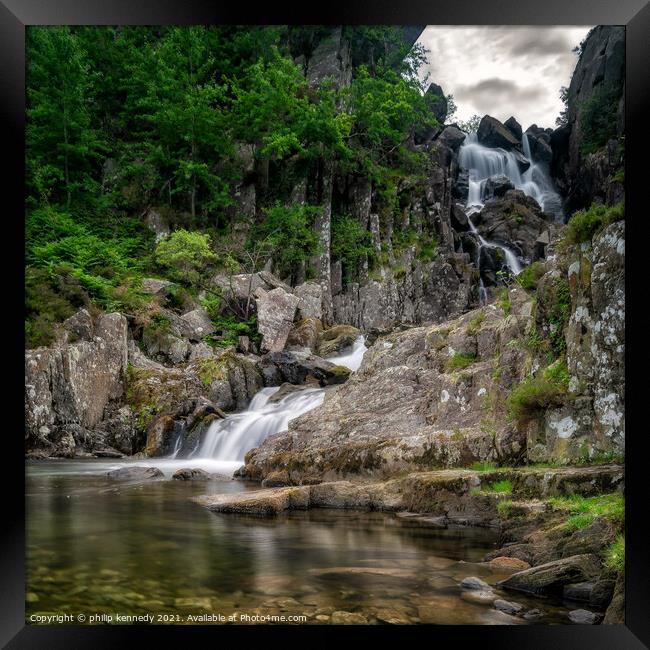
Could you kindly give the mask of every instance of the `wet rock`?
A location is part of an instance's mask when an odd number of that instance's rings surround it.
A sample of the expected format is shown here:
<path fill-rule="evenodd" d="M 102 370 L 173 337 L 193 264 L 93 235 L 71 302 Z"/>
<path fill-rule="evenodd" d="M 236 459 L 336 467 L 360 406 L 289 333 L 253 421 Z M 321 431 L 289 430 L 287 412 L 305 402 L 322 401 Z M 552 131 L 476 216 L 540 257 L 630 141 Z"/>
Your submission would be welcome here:
<path fill-rule="evenodd" d="M 155 467 L 133 466 L 123 467 L 107 472 L 107 476 L 112 479 L 119 480 L 128 480 L 132 481 L 139 480 L 147 480 L 164 478 L 163 472 L 159 469 Z"/>
<path fill-rule="evenodd" d="M 568 617 L 571 622 L 575 624 L 584 624 L 593 625 L 597 623 L 600 617 L 600 616 L 593 612 L 587 610 L 581 609 L 577 609 L 579 610 L 574 610 L 568 613 Z"/>
<path fill-rule="evenodd" d="M 207 481 L 211 479 L 211 474 L 199 468 L 181 468 L 174 472 L 171 479 L 182 481 Z"/>
<path fill-rule="evenodd" d="M 310 351 L 315 352 L 318 344 L 319 337 L 323 330 L 321 321 L 317 318 L 308 317 L 301 320 L 293 326 L 288 336 L 286 343 L 286 349 L 289 350 L 295 348 L 308 348 Z"/>
<path fill-rule="evenodd" d="M 272 516 L 286 510 L 295 509 L 307 509 L 309 505 L 309 487 L 286 487 L 282 488 L 267 489 L 236 494 L 228 494 L 206 495 L 195 497 L 192 500 L 214 512 L 233 513 Z"/>
<path fill-rule="evenodd" d="M 444 146 L 448 147 L 454 151 L 458 151 L 461 145 L 466 138 L 466 134 L 456 127 L 454 125 L 445 127 L 441 134 L 438 136 L 437 141 L 441 142 Z"/>
<path fill-rule="evenodd" d="M 461 592 L 461 599 L 473 603 L 481 605 L 490 605 L 494 603 L 497 597 L 495 593 L 491 590 L 476 590 L 472 589 Z"/>
<path fill-rule="evenodd" d="M 347 325 L 338 325 L 323 331 L 319 336 L 317 352 L 323 358 L 342 352 L 346 348 L 352 346 L 361 333 L 357 328 Z"/>
<path fill-rule="evenodd" d="M 589 604 L 593 607 L 601 609 L 605 609 L 612 601 L 615 590 L 616 582 L 613 580 L 603 579 L 597 581 L 594 585 L 590 593 Z"/>
<path fill-rule="evenodd" d="M 514 189 L 514 185 L 506 175 L 500 175 L 491 177 L 486 181 L 485 188 L 485 199 L 498 198 L 504 196 L 507 191 Z"/>
<path fill-rule="evenodd" d="M 512 602 L 500 599 L 496 599 L 493 604 L 496 609 L 504 612 L 508 614 L 515 615 L 519 613 L 523 610 L 523 605 L 515 602 Z"/>
<path fill-rule="evenodd" d="M 147 439 L 145 452 L 148 457 L 158 457 L 166 455 L 170 450 L 175 424 L 174 419 L 168 415 L 163 415 L 156 418 L 149 426 L 147 432 Z"/>
<path fill-rule="evenodd" d="M 506 150 L 510 150 L 519 146 L 519 141 L 508 128 L 507 128 L 498 120 L 486 114 L 480 122 L 477 134 L 479 142 L 485 146 L 502 148 Z"/>
<path fill-rule="evenodd" d="M 496 568 L 503 569 L 511 569 L 516 571 L 523 570 L 530 568 L 530 563 L 514 557 L 509 557 L 499 556 L 490 560 L 490 565 Z"/>
<path fill-rule="evenodd" d="M 256 299 L 258 318 L 258 330 L 263 337 L 261 345 L 263 351 L 272 352 L 280 352 L 284 347 L 293 323 L 295 313 L 300 299 L 279 287 L 268 292 L 261 290 L 256 291 Z"/>
<path fill-rule="evenodd" d="M 534 608 L 526 612 L 523 616 L 524 619 L 529 620 L 536 620 L 540 618 L 544 615 L 544 611 Z"/>
<path fill-rule="evenodd" d="M 497 584 L 502 588 L 534 593 L 544 593 L 561 592 L 564 585 L 589 580 L 600 573 L 600 563 L 595 555 L 584 554 L 586 555 L 577 555 L 553 561 L 516 573 Z"/>
<path fill-rule="evenodd" d="M 307 382 L 317 382 L 322 386 L 346 382 L 350 374 L 350 369 L 339 366 L 306 351 L 293 350 L 289 351 L 270 353 L 264 356 L 260 364 L 268 385 L 276 385 L 282 382 L 287 382 L 293 384 L 303 384 Z"/>
<path fill-rule="evenodd" d="M 461 582 L 460 585 L 462 589 L 476 590 L 489 591 L 491 587 L 486 582 L 477 577 L 472 576 L 464 578 Z"/>

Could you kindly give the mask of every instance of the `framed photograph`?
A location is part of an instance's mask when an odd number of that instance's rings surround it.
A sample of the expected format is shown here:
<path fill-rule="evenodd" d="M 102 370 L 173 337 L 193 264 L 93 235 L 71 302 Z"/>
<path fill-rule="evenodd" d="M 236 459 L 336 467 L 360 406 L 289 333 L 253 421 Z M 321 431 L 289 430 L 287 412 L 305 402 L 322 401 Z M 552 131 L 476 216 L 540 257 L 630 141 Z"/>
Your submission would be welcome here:
<path fill-rule="evenodd" d="M 336 3 L 309 11 L 273 7 L 260 11 L 196 1 L 133 6 L 120 2 L 1 2 L 3 124 L 5 131 L 10 264 L 16 264 L 14 331 L 6 340 L 23 372 L 21 396 L 6 401 L 17 425 L 7 427 L 2 572 L 2 640 L 8 648 L 111 647 L 162 641 L 242 643 L 257 635 L 362 634 L 435 635 L 435 641 L 505 648 L 649 648 L 649 558 L 644 534 L 644 373 L 647 366 L 644 247 L 650 9 L 642 0 L 607 3 L 390 4 Z"/>

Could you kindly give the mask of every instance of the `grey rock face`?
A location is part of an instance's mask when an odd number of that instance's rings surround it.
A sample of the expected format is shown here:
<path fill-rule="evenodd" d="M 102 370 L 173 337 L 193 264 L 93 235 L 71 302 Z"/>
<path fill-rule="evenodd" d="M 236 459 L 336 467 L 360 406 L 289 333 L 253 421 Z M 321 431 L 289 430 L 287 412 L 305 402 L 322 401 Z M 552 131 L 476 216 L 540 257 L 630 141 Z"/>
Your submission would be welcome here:
<path fill-rule="evenodd" d="M 318 319 L 322 318 L 322 302 L 323 292 L 322 287 L 319 283 L 311 281 L 297 286 L 293 291 L 295 296 L 299 298 L 298 309 L 298 315 L 300 319 L 310 318 L 314 318 Z"/>
<path fill-rule="evenodd" d="M 522 128 L 518 121 L 512 116 L 504 122 L 504 126 L 508 129 L 517 140 L 521 141 L 522 137 Z"/>
<path fill-rule="evenodd" d="M 317 85 L 327 79 L 331 80 L 336 88 L 348 86 L 352 77 L 352 68 L 349 42 L 343 36 L 341 27 L 335 27 L 327 37 L 323 38 L 314 51 L 307 64 L 306 75 L 308 82 L 312 85 Z"/>
<path fill-rule="evenodd" d="M 127 320 L 122 314 L 115 313 L 103 315 L 97 322 L 92 340 L 83 340 L 58 347 L 27 350 L 25 354 L 25 382 L 26 390 L 25 415 L 26 439 L 48 446 L 50 434 L 57 428 L 69 424 L 76 424 L 91 429 L 98 425 L 108 404 L 122 397 L 124 386 L 123 382 L 127 364 Z"/>
<path fill-rule="evenodd" d="M 263 351 L 278 352 L 283 350 L 294 320 L 296 311 L 301 299 L 279 287 L 270 291 L 257 290 L 256 298 L 258 318 L 258 330 L 263 337 L 261 345 Z"/>
<path fill-rule="evenodd" d="M 107 472 L 107 476 L 112 479 L 117 480 L 121 480 L 138 481 L 164 478 L 164 473 L 159 469 L 154 467 L 133 466 L 129 467 L 124 467 Z"/>

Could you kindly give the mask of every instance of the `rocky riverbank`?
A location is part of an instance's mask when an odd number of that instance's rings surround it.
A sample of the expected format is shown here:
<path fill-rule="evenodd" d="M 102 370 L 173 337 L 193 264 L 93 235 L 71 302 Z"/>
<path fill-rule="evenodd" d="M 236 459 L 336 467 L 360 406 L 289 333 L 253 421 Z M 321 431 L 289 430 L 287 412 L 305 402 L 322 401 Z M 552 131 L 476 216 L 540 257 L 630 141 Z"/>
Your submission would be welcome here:
<path fill-rule="evenodd" d="M 622 494 L 625 473 L 620 465 L 565 468 L 518 468 L 480 471 L 448 470 L 415 473 L 381 482 L 327 482 L 291 487 L 269 488 L 245 493 L 196 496 L 193 501 L 217 513 L 233 513 L 260 516 L 277 516 L 287 511 L 315 508 L 331 508 L 393 512 L 425 526 L 463 525 L 499 528 L 501 547 L 487 554 L 483 561 L 508 573 L 507 577 L 491 585 L 477 578 L 466 578 L 460 586 L 472 591 L 471 600 L 513 615 L 536 615 L 516 603 L 499 599 L 494 589 L 510 592 L 516 601 L 517 592 L 540 597 L 556 595 L 576 604 L 569 616 L 574 623 L 623 623 L 623 579 L 608 563 L 608 554 L 622 527 Z M 571 515 L 577 509 L 582 515 Z"/>

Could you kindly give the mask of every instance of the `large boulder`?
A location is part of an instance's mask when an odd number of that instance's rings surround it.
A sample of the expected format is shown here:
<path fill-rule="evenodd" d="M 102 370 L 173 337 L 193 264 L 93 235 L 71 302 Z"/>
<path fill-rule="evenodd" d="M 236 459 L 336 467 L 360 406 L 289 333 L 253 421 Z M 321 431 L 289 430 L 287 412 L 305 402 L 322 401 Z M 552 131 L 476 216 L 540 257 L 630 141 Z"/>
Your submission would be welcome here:
<path fill-rule="evenodd" d="M 300 348 L 307 348 L 313 352 L 317 349 L 319 338 L 323 331 L 323 327 L 321 321 L 317 318 L 309 317 L 303 319 L 294 325 L 291 330 L 287 339 L 286 346 L 287 349 Z"/>
<path fill-rule="evenodd" d="M 291 470 L 292 480 L 299 481 L 308 476 L 326 480 L 353 475 L 390 475 L 400 471 L 437 467 L 458 467 L 482 460 L 517 459 L 525 453 L 524 438 L 507 419 L 504 402 L 500 397 L 510 383 L 519 378 L 527 353 L 509 345 L 513 339 L 522 336 L 530 319 L 530 303 L 522 290 L 525 304 L 519 304 L 512 289 L 512 315 L 505 321 L 501 311 L 486 307 L 440 325 L 407 328 L 377 339 L 365 354 L 361 367 L 343 385 L 329 389 L 322 405 L 295 419 L 289 425 L 289 431 L 268 438 L 248 455 L 244 475 L 262 479 L 274 472 Z M 490 421 L 486 424 L 486 409 L 489 403 Z M 463 367 L 455 371 L 456 363 Z"/>
<path fill-rule="evenodd" d="M 522 138 L 522 128 L 518 121 L 512 116 L 506 120 L 503 124 L 519 142 Z"/>
<path fill-rule="evenodd" d="M 123 396 L 128 357 L 127 342 L 127 320 L 121 313 L 101 315 L 96 324 L 90 340 L 80 340 L 56 347 L 27 350 L 25 354 L 25 432 L 28 445 L 46 447 L 51 445 L 50 437 L 57 429 L 74 424 L 90 429 L 97 427 L 103 418 L 106 407 Z M 77 323 L 84 323 L 82 335 L 88 339 L 90 335 L 88 319 L 80 314 Z"/>
<path fill-rule="evenodd" d="M 553 561 L 518 572 L 498 583 L 501 588 L 539 594 L 562 594 L 564 586 L 573 583 L 587 581 L 601 573 L 600 563 L 597 556 L 589 554 L 581 554 Z"/>
<path fill-rule="evenodd" d="M 487 179 L 485 186 L 485 200 L 504 196 L 507 191 L 515 188 L 511 180 L 506 175 L 496 175 L 498 176 L 493 176 Z"/>
<path fill-rule="evenodd" d="M 192 341 L 196 342 L 201 341 L 202 338 L 215 332 L 216 329 L 205 309 L 198 308 L 184 314 L 180 318 L 180 335 Z"/>
<path fill-rule="evenodd" d="M 503 125 L 499 120 L 488 115 L 485 115 L 480 122 L 477 132 L 478 141 L 485 146 L 502 148 L 506 150 L 510 150 L 519 147 L 519 141 L 508 128 Z"/>
<path fill-rule="evenodd" d="M 551 164 L 553 153 L 551 145 L 551 133 L 541 129 L 533 125 L 526 130 L 526 135 L 530 149 L 532 160 L 537 163 Z"/>
<path fill-rule="evenodd" d="M 538 258 L 539 248 L 536 242 L 540 235 L 550 228 L 550 217 L 541 211 L 540 207 L 533 198 L 525 195 L 523 191 L 511 189 L 505 191 L 503 196 L 486 201 L 484 208 L 473 217 L 473 221 L 479 232 L 486 240 L 499 242 L 505 244 L 514 249 L 529 263 Z"/>
<path fill-rule="evenodd" d="M 266 385 L 277 385 L 284 382 L 292 384 L 303 384 L 309 382 L 317 382 L 322 386 L 342 383 L 347 380 L 350 374 L 350 369 L 332 363 L 307 351 L 293 350 L 294 351 L 273 352 L 264 356 L 261 363 Z"/>
<path fill-rule="evenodd" d="M 444 129 L 438 137 L 436 141 L 441 143 L 452 150 L 457 152 L 467 135 L 454 125 L 444 127 Z"/>
<path fill-rule="evenodd" d="M 261 349 L 266 352 L 277 352 L 283 350 L 293 323 L 297 307 L 301 299 L 279 287 L 271 291 L 257 290 L 256 299 L 258 318 L 258 331 L 262 336 Z"/>
<path fill-rule="evenodd" d="M 295 287 L 293 291 L 294 295 L 300 299 L 298 306 L 298 316 L 302 319 L 311 318 L 322 319 L 322 305 L 323 289 L 321 284 L 313 281 L 309 281 Z"/>
<path fill-rule="evenodd" d="M 317 351 L 321 357 L 333 356 L 346 348 L 351 347 L 362 333 L 356 328 L 349 325 L 337 325 L 321 332 L 319 336 Z"/>

